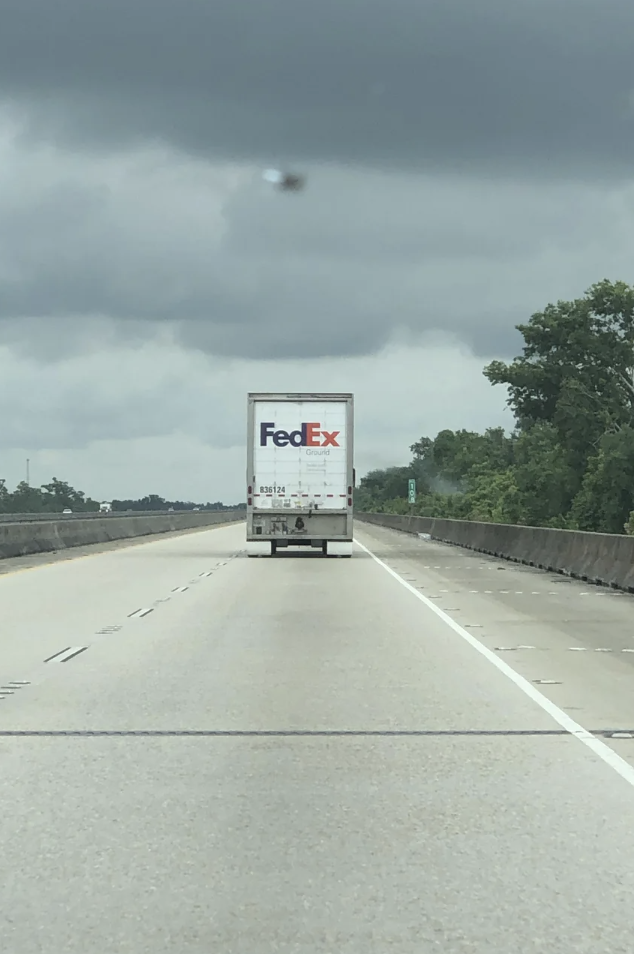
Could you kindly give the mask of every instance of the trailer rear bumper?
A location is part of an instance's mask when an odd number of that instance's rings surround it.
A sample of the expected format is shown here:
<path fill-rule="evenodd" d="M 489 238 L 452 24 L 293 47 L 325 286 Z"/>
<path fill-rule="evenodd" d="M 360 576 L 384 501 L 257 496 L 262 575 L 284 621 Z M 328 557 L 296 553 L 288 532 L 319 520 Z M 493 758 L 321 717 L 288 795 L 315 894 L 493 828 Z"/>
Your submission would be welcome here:
<path fill-rule="evenodd" d="M 321 512 L 317 511 L 265 512 L 255 510 L 247 514 L 247 552 L 251 555 L 269 555 L 283 549 L 295 548 L 319 550 L 325 555 L 339 556 L 350 556 L 352 552 L 353 528 L 353 518 L 352 511 Z"/>

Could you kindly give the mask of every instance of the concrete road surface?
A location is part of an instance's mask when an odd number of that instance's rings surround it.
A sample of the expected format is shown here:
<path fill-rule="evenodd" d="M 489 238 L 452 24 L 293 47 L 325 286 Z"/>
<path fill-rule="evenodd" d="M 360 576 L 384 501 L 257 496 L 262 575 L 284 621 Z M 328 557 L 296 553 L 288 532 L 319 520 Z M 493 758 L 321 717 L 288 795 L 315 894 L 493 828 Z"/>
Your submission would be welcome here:
<path fill-rule="evenodd" d="M 244 526 L 233 526 L 172 538 L 0 576 L 0 772 L 2 871 L 0 938 L 6 954 L 275 954 L 509 954 L 630 953 L 634 936 L 634 661 L 634 606 L 632 599 L 385 530 L 360 526 L 353 560 L 324 559 L 320 554 L 249 561 L 244 555 Z"/>

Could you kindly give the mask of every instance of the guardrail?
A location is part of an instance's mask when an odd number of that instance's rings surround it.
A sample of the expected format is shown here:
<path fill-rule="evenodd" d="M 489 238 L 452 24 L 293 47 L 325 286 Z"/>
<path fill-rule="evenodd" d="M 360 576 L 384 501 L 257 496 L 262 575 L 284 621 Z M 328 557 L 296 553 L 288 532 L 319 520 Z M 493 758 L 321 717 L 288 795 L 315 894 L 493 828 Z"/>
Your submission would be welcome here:
<path fill-rule="evenodd" d="M 133 512 L 124 514 L 114 513 L 92 514 L 47 515 L 46 519 L 41 519 L 42 515 L 28 515 L 29 519 L 0 522 L 0 558 L 22 556 L 33 553 L 57 551 L 63 549 L 182 530 L 210 527 L 219 524 L 238 522 L 245 520 L 245 511 L 204 511 L 200 510 L 156 513 Z"/>
<path fill-rule="evenodd" d="M 355 520 L 414 534 L 428 534 L 432 539 L 489 554 L 501 558 L 555 572 L 590 582 L 634 592 L 634 536 L 605 534 L 512 525 L 387 514 L 362 513 L 356 512 Z"/>

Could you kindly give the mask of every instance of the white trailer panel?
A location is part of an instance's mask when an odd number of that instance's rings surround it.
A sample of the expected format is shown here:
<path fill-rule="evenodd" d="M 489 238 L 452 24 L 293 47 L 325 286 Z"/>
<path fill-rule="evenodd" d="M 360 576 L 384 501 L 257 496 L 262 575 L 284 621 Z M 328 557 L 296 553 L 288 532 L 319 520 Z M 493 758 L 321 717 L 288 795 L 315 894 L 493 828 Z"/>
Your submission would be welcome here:
<path fill-rule="evenodd" d="M 352 550 L 354 469 L 353 464 L 353 395 L 337 393 L 290 394 L 286 393 L 250 393 L 248 399 L 247 493 L 247 537 L 249 556 L 267 552 L 274 554 L 281 547 L 307 546 L 319 548 L 327 555 L 330 544 L 332 554 L 349 556 Z"/>
<path fill-rule="evenodd" d="M 253 505 L 255 509 L 274 509 L 278 507 L 297 509 L 308 507 L 322 510 L 345 509 L 348 484 L 347 440 L 348 410 L 346 402 L 311 401 L 258 401 L 255 405 L 253 461 L 254 469 Z"/>

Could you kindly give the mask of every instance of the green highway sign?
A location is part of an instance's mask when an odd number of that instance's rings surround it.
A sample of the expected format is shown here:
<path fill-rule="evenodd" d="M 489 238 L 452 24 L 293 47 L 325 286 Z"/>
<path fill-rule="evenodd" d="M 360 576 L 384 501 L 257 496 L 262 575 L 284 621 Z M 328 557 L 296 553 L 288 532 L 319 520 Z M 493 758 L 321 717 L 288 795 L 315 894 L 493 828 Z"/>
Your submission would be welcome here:
<path fill-rule="evenodd" d="M 415 479 L 409 479 L 408 484 L 408 499 L 410 504 L 414 504 L 416 500 L 416 483 Z"/>

